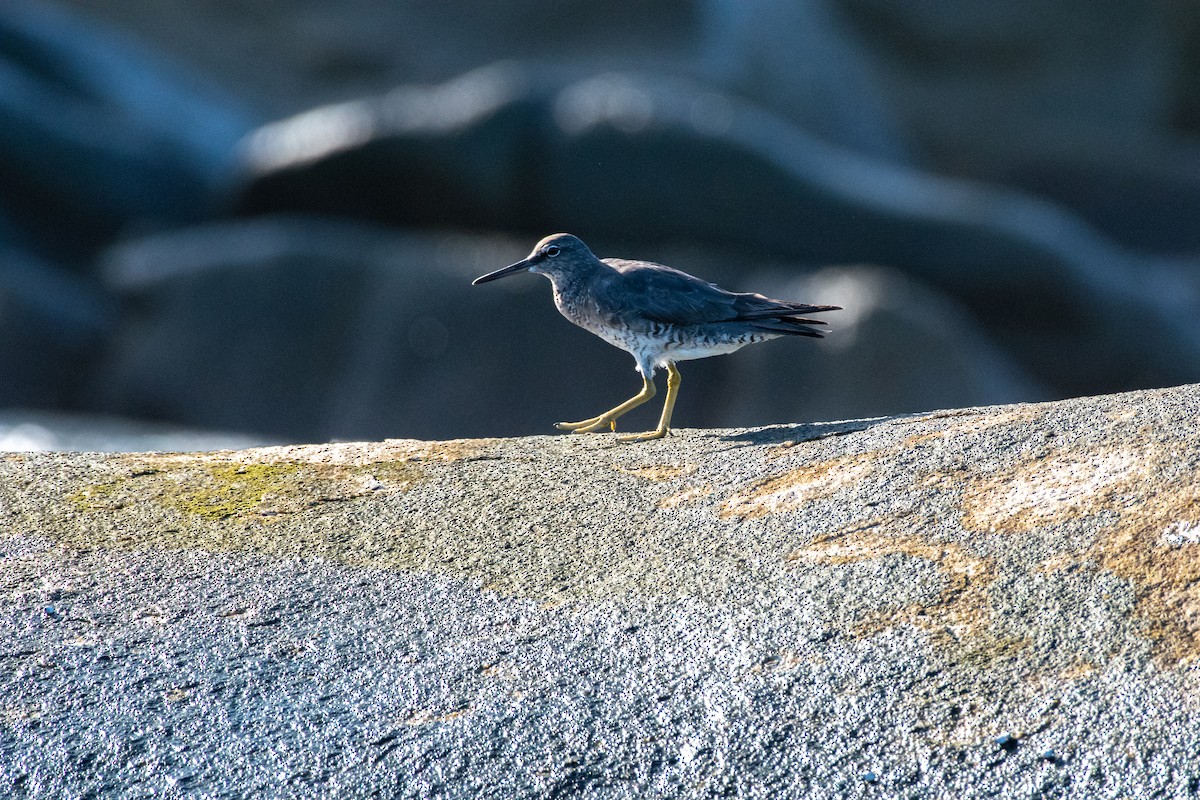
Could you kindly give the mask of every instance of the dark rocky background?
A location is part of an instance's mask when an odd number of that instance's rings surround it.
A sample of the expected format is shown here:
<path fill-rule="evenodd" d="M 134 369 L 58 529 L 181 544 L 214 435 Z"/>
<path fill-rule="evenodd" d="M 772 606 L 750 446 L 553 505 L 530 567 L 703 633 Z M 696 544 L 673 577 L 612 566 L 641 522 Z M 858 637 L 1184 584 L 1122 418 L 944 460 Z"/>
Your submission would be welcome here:
<path fill-rule="evenodd" d="M 45 3 L 9 0 L 0 9 L 0 408 L 98 414 L 299 441 L 526 434 L 609 407 L 637 388 L 631 359 L 559 318 L 544 281 L 530 276 L 472 289 L 469 279 L 521 257 L 542 234 L 569 229 L 601 254 L 659 260 L 735 288 L 845 306 L 822 343 L 779 341 L 687 366 L 676 420 L 685 427 L 830 419 L 1158 386 L 1200 380 L 1200 5 L 1186 0 L 1094 4 L 1076 0 L 971 4 L 885 0 L 673 0 L 669 2 L 306 0 L 80 0 Z"/>

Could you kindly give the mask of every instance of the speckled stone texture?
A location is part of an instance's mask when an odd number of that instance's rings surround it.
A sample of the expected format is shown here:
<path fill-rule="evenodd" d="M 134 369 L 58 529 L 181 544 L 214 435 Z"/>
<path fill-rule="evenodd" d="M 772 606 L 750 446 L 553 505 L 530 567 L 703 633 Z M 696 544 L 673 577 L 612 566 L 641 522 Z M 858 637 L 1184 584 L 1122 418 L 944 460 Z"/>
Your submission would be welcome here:
<path fill-rule="evenodd" d="M 191 454 L 13 454 L 0 463 L 0 795 L 44 798 L 78 796 L 713 797 L 1187 797 L 1200 784 L 1200 434 L 1200 385 L 1058 402 L 746 430 L 686 430 L 662 441 L 620 446 L 611 434 L 440 442 L 394 441 Z"/>

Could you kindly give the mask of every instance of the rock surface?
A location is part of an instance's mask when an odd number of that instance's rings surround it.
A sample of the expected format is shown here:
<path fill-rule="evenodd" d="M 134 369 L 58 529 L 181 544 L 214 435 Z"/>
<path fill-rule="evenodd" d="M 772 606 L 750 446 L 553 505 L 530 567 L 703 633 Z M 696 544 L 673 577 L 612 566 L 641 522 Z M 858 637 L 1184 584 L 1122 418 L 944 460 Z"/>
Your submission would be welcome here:
<path fill-rule="evenodd" d="M 156 793 L 448 797 L 1185 796 L 1200 785 L 1200 438 L 1195 431 L 1200 385 L 1068 401 L 745 430 L 691 430 L 642 446 L 618 446 L 609 435 L 283 447 L 202 454 L 17 454 L 0 459 L 0 738 L 0 792 L 35 797 Z"/>

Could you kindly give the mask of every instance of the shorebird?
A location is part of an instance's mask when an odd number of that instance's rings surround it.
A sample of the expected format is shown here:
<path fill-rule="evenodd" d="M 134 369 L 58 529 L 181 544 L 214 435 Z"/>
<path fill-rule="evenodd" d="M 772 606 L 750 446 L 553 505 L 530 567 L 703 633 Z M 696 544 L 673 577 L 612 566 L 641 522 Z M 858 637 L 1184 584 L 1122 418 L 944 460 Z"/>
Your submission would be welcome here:
<path fill-rule="evenodd" d="M 633 355 L 644 383 L 641 391 L 620 405 L 584 421 L 555 423 L 557 429 L 582 433 L 616 430 L 616 419 L 656 396 L 655 372 L 659 367 L 667 370 L 667 393 L 657 429 L 619 439 L 626 442 L 659 439 L 668 434 L 681 379 L 675 362 L 731 353 L 746 345 L 789 335 L 822 338 L 822 332 L 809 326 L 827 324 L 801 315 L 841 309 L 837 306 L 808 304 L 777 300 L 755 293 L 733 293 L 674 268 L 643 261 L 596 257 L 580 238 L 560 232 L 540 240 L 527 258 L 473 280 L 473 286 L 525 271 L 544 275 L 552 282 L 555 305 L 566 319 Z"/>

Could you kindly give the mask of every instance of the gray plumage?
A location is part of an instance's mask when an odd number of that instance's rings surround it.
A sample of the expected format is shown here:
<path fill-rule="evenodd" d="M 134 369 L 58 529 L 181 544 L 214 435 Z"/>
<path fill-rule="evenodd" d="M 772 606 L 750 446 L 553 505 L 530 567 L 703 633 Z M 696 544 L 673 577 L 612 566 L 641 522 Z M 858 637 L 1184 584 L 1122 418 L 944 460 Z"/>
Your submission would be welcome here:
<path fill-rule="evenodd" d="M 646 399 L 654 394 L 653 378 L 656 368 L 668 368 L 678 385 L 674 362 L 730 353 L 748 344 L 789 335 L 821 337 L 823 333 L 814 327 L 826 324 L 804 315 L 840 309 L 830 305 L 814 305 L 771 299 L 760 294 L 730 292 L 681 271 L 649 262 L 611 258 L 598 259 L 580 239 L 562 232 L 542 239 L 526 259 L 476 279 L 476 285 L 523 271 L 544 274 L 553 284 L 555 305 L 568 320 L 632 354 L 646 382 Z M 674 398 L 671 382 L 663 418 L 668 422 Z M 628 408 L 592 419 L 610 423 Z M 560 427 L 578 425 L 574 423 L 560 423 Z"/>

